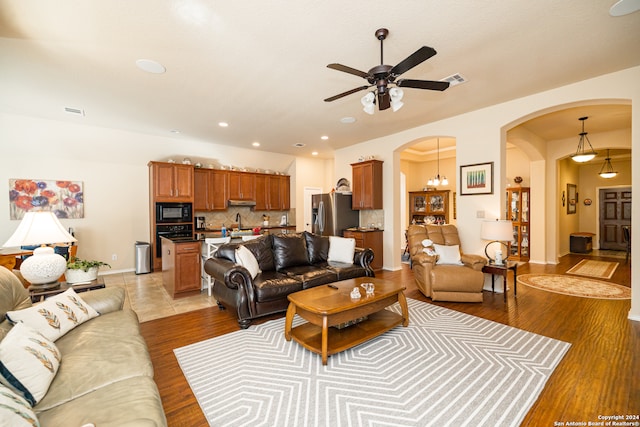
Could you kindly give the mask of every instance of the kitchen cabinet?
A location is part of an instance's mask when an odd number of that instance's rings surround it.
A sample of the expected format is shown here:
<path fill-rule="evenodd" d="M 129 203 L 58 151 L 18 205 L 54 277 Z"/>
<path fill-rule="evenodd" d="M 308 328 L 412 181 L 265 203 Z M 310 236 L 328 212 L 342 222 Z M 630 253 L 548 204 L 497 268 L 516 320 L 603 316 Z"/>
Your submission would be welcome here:
<path fill-rule="evenodd" d="M 290 210 L 290 176 L 278 175 L 256 174 L 255 179 L 255 184 L 256 204 L 254 209 L 257 211 L 262 210 Z"/>
<path fill-rule="evenodd" d="M 356 247 L 363 248 L 371 248 L 374 254 L 374 258 L 371 264 L 371 268 L 375 271 L 383 270 L 383 230 L 370 230 L 348 229 L 343 232 L 343 237 L 348 238 L 355 238 Z"/>
<path fill-rule="evenodd" d="M 528 261 L 530 257 L 530 216 L 530 205 L 530 188 L 526 187 L 514 187 L 507 189 L 507 195 L 506 218 L 511 220 L 513 225 L 513 239 L 508 245 L 508 259 L 516 261 Z"/>
<path fill-rule="evenodd" d="M 149 162 L 150 171 L 151 191 L 155 202 L 193 202 L 194 192 L 194 167 L 190 165 L 160 162 Z"/>
<path fill-rule="evenodd" d="M 382 161 L 376 160 L 369 160 L 352 164 L 352 207 L 354 210 L 375 209 L 383 209 L 382 179 Z"/>
<path fill-rule="evenodd" d="M 228 176 L 229 182 L 228 186 L 229 192 L 229 199 L 236 200 L 255 200 L 256 194 L 255 187 L 256 181 L 255 183 L 256 174 L 254 173 L 231 171 Z"/>
<path fill-rule="evenodd" d="M 201 241 L 190 239 L 183 241 L 169 239 L 162 237 L 162 275 L 163 285 L 169 294 L 174 298 L 186 295 L 200 292 L 201 285 L 200 278 L 201 248 Z"/>
<path fill-rule="evenodd" d="M 447 224 L 449 221 L 449 208 L 450 204 L 449 200 L 450 190 L 436 190 L 434 191 L 417 191 L 409 192 L 409 221 L 412 223 Z"/>
<path fill-rule="evenodd" d="M 195 169 L 194 174 L 194 190 L 195 194 L 194 201 L 194 211 L 218 211 L 227 209 L 228 191 L 228 171 L 207 169 Z"/>

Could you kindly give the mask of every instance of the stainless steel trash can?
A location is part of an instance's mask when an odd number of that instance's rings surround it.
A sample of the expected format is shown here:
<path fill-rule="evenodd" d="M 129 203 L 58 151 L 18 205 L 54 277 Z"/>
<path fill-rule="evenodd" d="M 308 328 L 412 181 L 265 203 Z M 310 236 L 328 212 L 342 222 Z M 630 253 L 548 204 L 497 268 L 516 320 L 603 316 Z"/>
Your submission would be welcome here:
<path fill-rule="evenodd" d="M 150 244 L 147 242 L 136 241 L 135 246 L 135 274 L 145 274 L 151 272 L 151 261 Z"/>

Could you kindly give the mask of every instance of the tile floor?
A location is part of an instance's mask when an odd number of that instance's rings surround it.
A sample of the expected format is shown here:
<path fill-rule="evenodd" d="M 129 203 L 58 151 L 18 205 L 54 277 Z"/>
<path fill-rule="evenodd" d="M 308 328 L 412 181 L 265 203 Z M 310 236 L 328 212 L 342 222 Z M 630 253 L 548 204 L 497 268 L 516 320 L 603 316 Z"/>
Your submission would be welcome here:
<path fill-rule="evenodd" d="M 197 295 L 190 296 L 174 299 L 169 296 L 162 284 L 162 272 L 137 275 L 133 272 L 106 274 L 102 276 L 107 287 L 119 286 L 124 288 L 126 293 L 125 306 L 131 308 L 137 313 L 140 322 L 152 320 L 199 309 L 216 306 L 215 298 L 208 296 L 206 290 Z"/>

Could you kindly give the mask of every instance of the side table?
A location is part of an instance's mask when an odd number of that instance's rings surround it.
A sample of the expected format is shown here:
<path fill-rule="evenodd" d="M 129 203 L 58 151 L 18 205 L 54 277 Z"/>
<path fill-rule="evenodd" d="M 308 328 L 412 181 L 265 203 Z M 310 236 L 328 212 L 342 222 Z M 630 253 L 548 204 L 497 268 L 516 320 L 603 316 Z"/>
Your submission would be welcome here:
<path fill-rule="evenodd" d="M 488 264 L 483 267 L 482 271 L 485 273 L 491 274 L 492 278 L 492 292 L 495 292 L 494 283 L 495 275 L 500 275 L 503 277 L 504 295 L 504 300 L 506 303 L 507 297 L 507 279 L 508 271 L 512 270 L 513 272 L 514 296 L 517 296 L 517 263 L 512 261 L 511 262 L 507 261 L 504 265 Z"/>
<path fill-rule="evenodd" d="M 66 282 L 60 282 L 60 285 L 54 288 L 40 290 L 33 286 L 33 285 L 28 288 L 29 293 L 32 303 L 34 303 L 42 301 L 48 297 L 62 293 L 70 288 L 73 288 L 75 292 L 84 292 L 97 289 L 105 288 L 104 279 L 100 275 L 97 279 L 92 281 L 74 284 L 70 284 Z"/>

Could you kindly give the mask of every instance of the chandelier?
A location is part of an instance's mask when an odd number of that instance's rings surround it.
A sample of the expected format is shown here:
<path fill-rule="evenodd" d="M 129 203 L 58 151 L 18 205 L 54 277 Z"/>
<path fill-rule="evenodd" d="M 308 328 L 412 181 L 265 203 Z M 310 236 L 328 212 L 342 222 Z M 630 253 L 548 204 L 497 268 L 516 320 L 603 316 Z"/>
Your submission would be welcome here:
<path fill-rule="evenodd" d="M 604 163 L 603 164 L 599 173 L 599 176 L 606 179 L 612 178 L 616 176 L 618 171 L 614 171 L 613 167 L 611 163 L 611 159 L 609 155 L 609 149 L 607 149 L 607 156 Z"/>
<path fill-rule="evenodd" d="M 575 161 L 579 163 L 586 162 L 592 160 L 596 156 L 597 152 L 595 152 L 587 136 L 587 132 L 584 131 L 584 122 L 589 118 L 585 116 L 578 119 L 582 122 L 582 132 L 580 133 L 580 137 L 577 149 L 575 154 L 571 158 Z M 585 139 L 588 144 L 590 149 L 591 150 L 586 150 L 584 145 Z"/>
<path fill-rule="evenodd" d="M 437 186 L 441 184 L 444 185 L 448 185 L 448 181 L 447 178 L 443 174 L 442 178 L 439 173 L 439 137 L 437 140 L 437 175 L 434 177 L 429 179 L 427 185 L 430 185 Z"/>

